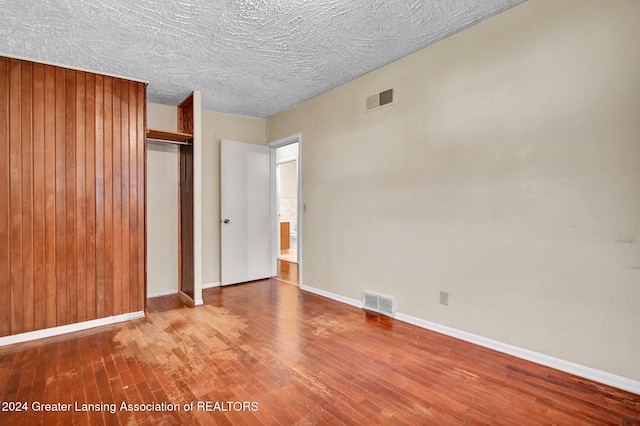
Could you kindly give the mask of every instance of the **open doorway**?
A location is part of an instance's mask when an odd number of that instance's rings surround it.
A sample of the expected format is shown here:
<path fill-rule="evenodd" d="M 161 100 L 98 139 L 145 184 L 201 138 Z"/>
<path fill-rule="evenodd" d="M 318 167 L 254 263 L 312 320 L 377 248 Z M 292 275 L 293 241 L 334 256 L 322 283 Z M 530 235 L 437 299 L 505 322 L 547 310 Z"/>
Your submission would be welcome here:
<path fill-rule="evenodd" d="M 297 263 L 297 236 L 298 232 L 297 221 L 297 159 L 287 159 L 286 162 L 277 161 L 277 193 L 279 213 L 278 217 L 279 223 L 280 245 L 278 259 L 292 263 Z"/>
<path fill-rule="evenodd" d="M 275 178 L 273 182 L 274 196 L 273 202 L 274 220 L 273 226 L 275 239 L 274 244 L 274 276 L 281 280 L 298 285 L 300 281 L 300 196 L 299 135 L 269 144 L 272 149 L 272 170 Z"/>

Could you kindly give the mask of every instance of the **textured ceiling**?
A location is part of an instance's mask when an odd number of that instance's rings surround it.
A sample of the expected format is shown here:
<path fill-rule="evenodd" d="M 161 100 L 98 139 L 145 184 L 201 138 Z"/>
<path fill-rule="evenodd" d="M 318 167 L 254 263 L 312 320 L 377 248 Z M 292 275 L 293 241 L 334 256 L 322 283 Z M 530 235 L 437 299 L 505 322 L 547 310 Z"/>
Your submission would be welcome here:
<path fill-rule="evenodd" d="M 148 101 L 176 105 L 194 89 L 202 92 L 202 109 L 258 117 L 267 117 L 435 42 L 524 1 L 512 0 L 205 0 L 0 0 L 0 53 L 141 79 L 149 82 Z"/>

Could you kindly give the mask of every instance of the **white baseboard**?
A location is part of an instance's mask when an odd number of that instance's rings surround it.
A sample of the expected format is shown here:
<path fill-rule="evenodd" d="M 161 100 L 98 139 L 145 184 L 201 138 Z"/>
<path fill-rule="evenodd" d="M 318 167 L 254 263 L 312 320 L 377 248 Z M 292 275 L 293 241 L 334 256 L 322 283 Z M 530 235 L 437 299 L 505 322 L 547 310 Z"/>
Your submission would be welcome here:
<path fill-rule="evenodd" d="M 210 288 L 218 287 L 222 284 L 219 282 L 215 282 L 211 283 L 203 284 L 201 288 L 202 290 Z M 198 298 L 200 299 L 195 300 L 195 306 L 199 306 L 204 304 L 204 302 L 202 298 Z"/>
<path fill-rule="evenodd" d="M 597 382 L 640 395 L 640 382 L 610 373 L 564 360 L 540 353 L 501 342 L 415 317 L 396 312 L 395 319 L 481 346 L 562 371 Z M 353 306 L 362 308 L 364 302 L 349 298 L 309 286 L 301 285 L 300 289 L 316 294 Z"/>
<path fill-rule="evenodd" d="M 339 295 L 323 290 L 306 285 L 300 284 L 300 289 L 305 291 L 319 295 L 325 297 L 359 308 L 363 308 L 363 302 L 359 300 L 354 299 Z"/>
<path fill-rule="evenodd" d="M 214 283 L 203 284 L 201 288 L 204 289 L 216 287 L 218 287 L 222 284 L 219 282 L 212 282 Z"/>
<path fill-rule="evenodd" d="M 611 386 L 637 394 L 640 394 L 640 382 L 596 369 L 526 349 L 490 339 L 467 332 L 421 319 L 400 313 L 396 313 L 396 319 L 433 331 L 504 353 L 510 355 L 594 381 Z"/>
<path fill-rule="evenodd" d="M 164 296 L 169 295 L 176 294 L 178 293 L 178 289 L 175 289 L 167 291 L 151 294 L 146 297 L 148 298 L 152 298 Z"/>
<path fill-rule="evenodd" d="M 175 294 L 179 293 L 178 292 L 178 288 L 173 290 L 148 295 L 148 298 L 152 298 L 157 297 Z M 201 288 L 204 289 L 216 287 L 220 286 L 220 282 L 212 282 L 214 283 L 203 284 Z M 194 301 L 196 306 L 204 304 L 203 299 L 199 299 Z"/>
<path fill-rule="evenodd" d="M 134 312 L 92 320 L 61 326 L 60 326 L 2 337 L 0 337 L 0 346 L 4 346 L 64 334 L 88 329 L 100 326 L 118 323 L 144 317 L 145 313 L 141 311 Z"/>

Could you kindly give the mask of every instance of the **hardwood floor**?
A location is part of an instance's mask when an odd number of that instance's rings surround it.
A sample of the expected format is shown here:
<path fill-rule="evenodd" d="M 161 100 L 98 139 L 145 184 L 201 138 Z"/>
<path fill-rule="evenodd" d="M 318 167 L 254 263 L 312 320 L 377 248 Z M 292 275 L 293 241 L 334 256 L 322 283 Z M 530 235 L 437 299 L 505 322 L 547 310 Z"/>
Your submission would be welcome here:
<path fill-rule="evenodd" d="M 299 269 L 297 263 L 290 262 L 278 259 L 277 263 L 278 265 L 277 278 L 284 281 L 294 284 L 299 285 Z"/>
<path fill-rule="evenodd" d="M 204 290 L 205 306 L 186 308 L 175 295 L 150 300 L 147 318 L 66 335 L 0 348 L 0 401 L 27 402 L 28 411 L 12 412 L 0 411 L 0 425 L 28 424 L 215 424 L 278 425 L 377 424 L 503 424 L 507 425 L 574 424 L 640 424 L 640 395 L 631 394 L 528 362 L 307 293 L 294 286 L 274 279 L 245 284 Z M 122 411 L 121 404 L 160 404 L 151 408 L 166 409 L 178 403 L 176 411 Z M 71 412 L 36 411 L 37 403 L 71 404 Z M 103 411 L 75 411 L 75 405 L 90 404 Z M 194 402 L 193 411 L 186 411 L 184 407 Z"/>

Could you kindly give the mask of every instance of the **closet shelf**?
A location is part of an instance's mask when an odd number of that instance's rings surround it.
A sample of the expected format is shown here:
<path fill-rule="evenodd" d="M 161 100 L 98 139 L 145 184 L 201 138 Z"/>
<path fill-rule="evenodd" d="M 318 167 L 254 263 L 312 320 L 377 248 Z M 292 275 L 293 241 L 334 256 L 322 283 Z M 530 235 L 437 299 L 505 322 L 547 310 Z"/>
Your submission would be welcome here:
<path fill-rule="evenodd" d="M 148 139 L 161 140 L 165 141 L 174 142 L 191 143 L 193 136 L 192 134 L 168 131 L 156 129 L 148 128 L 146 135 Z"/>

